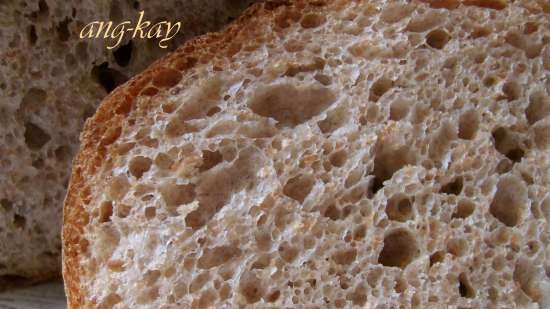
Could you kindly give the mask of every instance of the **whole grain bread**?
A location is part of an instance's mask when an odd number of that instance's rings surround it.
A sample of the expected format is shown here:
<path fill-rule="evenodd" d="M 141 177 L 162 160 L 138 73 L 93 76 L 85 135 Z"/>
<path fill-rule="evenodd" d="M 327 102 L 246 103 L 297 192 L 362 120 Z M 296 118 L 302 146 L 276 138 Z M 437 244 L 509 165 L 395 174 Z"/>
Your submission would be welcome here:
<path fill-rule="evenodd" d="M 70 165 L 74 154 L 78 148 L 78 136 L 85 119 L 93 114 L 102 99 L 118 85 L 145 68 L 154 60 L 172 50 L 186 39 L 204 32 L 218 29 L 241 12 L 251 0 L 236 0 L 100 1 L 29 1 L 0 1 L 0 130 L 0 287 L 61 275 L 61 226 L 62 206 L 71 169 Z M 84 25 L 94 21 L 112 21 L 116 24 L 127 19 L 136 22 L 139 11 L 144 11 L 144 19 L 156 22 L 161 21 L 182 22 L 182 29 L 166 50 L 158 47 L 158 40 L 125 39 L 117 49 L 108 50 L 105 45 L 112 45 L 111 41 L 96 39 L 81 40 L 78 36 Z"/>
<path fill-rule="evenodd" d="M 228 29 L 188 42 L 109 95 L 85 126 L 64 207 L 64 275 L 70 308 L 546 308 L 550 306 L 549 254 L 550 186 L 550 79 L 550 7 L 547 1 L 391 1 L 300 0 L 256 5 Z"/>

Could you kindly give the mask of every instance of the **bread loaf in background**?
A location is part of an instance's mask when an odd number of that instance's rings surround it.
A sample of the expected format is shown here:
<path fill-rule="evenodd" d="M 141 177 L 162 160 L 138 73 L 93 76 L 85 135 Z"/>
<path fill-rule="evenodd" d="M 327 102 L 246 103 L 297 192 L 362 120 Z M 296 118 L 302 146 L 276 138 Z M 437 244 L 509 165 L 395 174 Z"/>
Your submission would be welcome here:
<path fill-rule="evenodd" d="M 226 30 L 190 41 L 109 95 L 85 126 L 64 209 L 64 278 L 71 308 L 550 308 L 549 222 L 550 218 L 550 79 L 550 8 L 547 1 L 297 1 L 257 4 Z"/>
<path fill-rule="evenodd" d="M 146 1 L 142 0 L 80 1 L 29 0 L 25 1 L 0 1 L 0 228 L 0 286 L 59 276 L 61 267 L 61 211 L 70 172 L 72 158 L 78 147 L 78 136 L 85 119 L 92 115 L 104 96 L 132 76 L 188 38 L 209 31 L 218 29 L 237 16 L 251 0 L 180 0 Z M 182 22 L 182 27 L 177 37 L 170 41 L 168 49 L 158 48 L 158 40 L 130 39 L 128 34 L 118 49 L 108 50 L 105 45 L 113 42 L 97 39 L 79 39 L 80 30 L 91 21 L 112 21 L 116 24 L 129 19 L 135 24 L 139 11 L 144 11 L 144 19 L 155 22 L 161 21 Z"/>

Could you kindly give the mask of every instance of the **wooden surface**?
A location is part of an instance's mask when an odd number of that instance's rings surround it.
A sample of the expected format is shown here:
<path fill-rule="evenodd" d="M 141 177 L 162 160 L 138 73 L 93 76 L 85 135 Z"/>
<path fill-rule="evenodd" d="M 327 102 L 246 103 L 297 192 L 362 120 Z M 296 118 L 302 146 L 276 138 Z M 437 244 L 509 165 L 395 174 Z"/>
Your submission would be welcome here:
<path fill-rule="evenodd" d="M 67 309 L 63 286 L 62 282 L 52 282 L 30 287 L 7 291 L 0 294 L 0 309 Z"/>

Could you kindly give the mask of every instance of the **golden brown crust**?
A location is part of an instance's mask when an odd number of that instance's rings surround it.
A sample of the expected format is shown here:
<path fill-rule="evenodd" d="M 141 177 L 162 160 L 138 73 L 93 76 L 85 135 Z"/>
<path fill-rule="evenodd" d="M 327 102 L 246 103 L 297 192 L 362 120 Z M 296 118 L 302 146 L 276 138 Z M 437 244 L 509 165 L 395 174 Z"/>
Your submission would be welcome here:
<path fill-rule="evenodd" d="M 95 115 L 86 122 L 81 138 L 81 148 L 73 163 L 73 168 L 70 182 L 64 205 L 63 232 L 63 273 L 69 308 L 91 308 L 95 307 L 80 286 L 80 278 L 84 273 L 79 264 L 79 256 L 87 250 L 87 241 L 82 237 L 83 231 L 90 218 L 84 206 L 90 201 L 90 187 L 86 180 L 92 178 L 107 156 L 109 146 L 115 142 L 121 133 L 121 128 L 131 112 L 138 97 L 156 95 L 162 89 L 167 89 L 176 84 L 197 63 L 212 63 L 213 54 L 231 57 L 234 53 L 235 44 L 246 41 L 239 37 L 241 33 L 246 37 L 254 37 L 254 22 L 259 19 L 273 17 L 273 10 L 280 6 L 303 8 L 309 2 L 302 0 L 292 2 L 286 1 L 269 2 L 253 5 L 235 22 L 219 33 L 211 33 L 188 41 L 174 52 L 157 61 L 142 73 L 116 89 L 103 100 Z M 314 1 L 313 5 L 322 5 L 326 1 Z"/>

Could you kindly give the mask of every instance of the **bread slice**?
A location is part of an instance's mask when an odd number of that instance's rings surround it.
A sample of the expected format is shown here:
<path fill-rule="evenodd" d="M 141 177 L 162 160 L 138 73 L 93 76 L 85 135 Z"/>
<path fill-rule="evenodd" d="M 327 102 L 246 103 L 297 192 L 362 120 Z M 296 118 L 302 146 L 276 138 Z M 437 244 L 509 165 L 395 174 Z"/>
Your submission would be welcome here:
<path fill-rule="evenodd" d="M 78 147 L 78 136 L 85 119 L 92 114 L 106 94 L 129 77 L 141 71 L 154 60 L 174 49 L 183 41 L 197 34 L 218 29 L 241 12 L 250 1 L 219 0 L 117 1 L 0 1 L 0 152 L 0 288 L 10 284 L 61 275 L 61 221 L 62 206 L 70 173 L 71 160 Z M 126 38 L 118 49 L 108 50 L 105 45 L 113 42 L 103 40 L 79 39 L 78 35 L 84 25 L 93 21 L 114 21 L 131 20 L 135 23 L 139 11 L 144 11 L 144 18 L 153 21 L 165 20 L 182 23 L 182 30 L 167 49 L 158 48 L 158 41 Z"/>
<path fill-rule="evenodd" d="M 64 209 L 64 277 L 71 308 L 546 308 L 550 306 L 549 252 L 550 189 L 550 81 L 549 8 L 547 1 L 297 1 L 257 4 L 227 30 L 190 41 L 109 95 L 85 126 Z"/>

